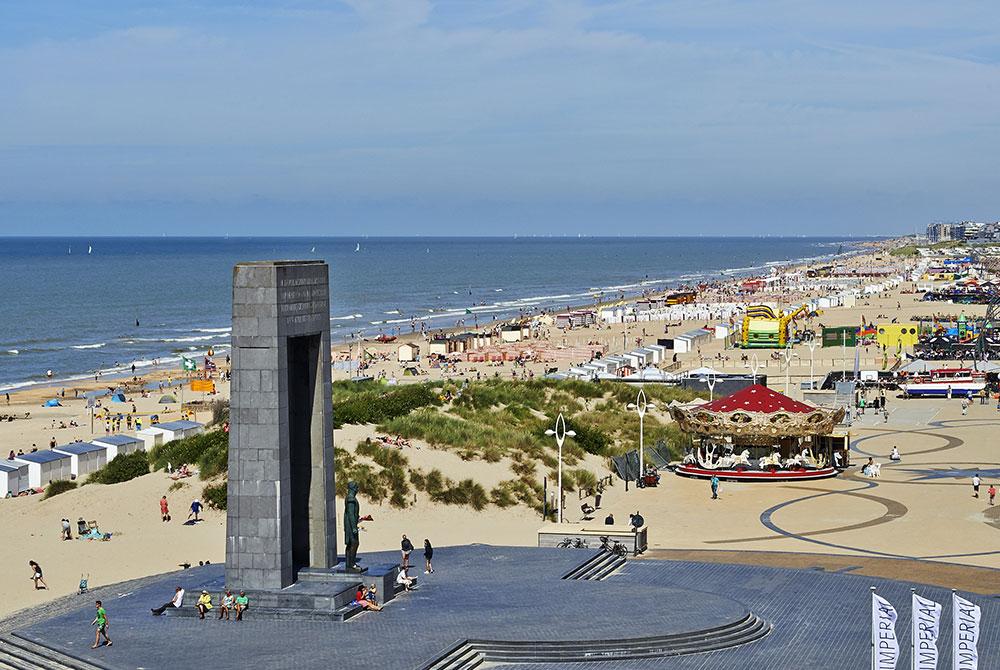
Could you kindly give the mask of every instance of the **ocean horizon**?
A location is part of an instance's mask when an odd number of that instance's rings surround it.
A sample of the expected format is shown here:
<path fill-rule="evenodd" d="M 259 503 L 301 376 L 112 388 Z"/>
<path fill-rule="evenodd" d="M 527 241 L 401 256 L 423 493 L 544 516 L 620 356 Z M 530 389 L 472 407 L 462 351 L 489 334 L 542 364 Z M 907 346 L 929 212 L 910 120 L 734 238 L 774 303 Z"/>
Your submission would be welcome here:
<path fill-rule="evenodd" d="M 0 391 L 89 378 L 99 371 L 110 374 L 178 362 L 182 356 L 201 357 L 210 347 L 220 354 L 228 349 L 230 328 L 231 270 L 236 262 L 267 259 L 322 259 L 331 265 L 331 323 L 333 342 L 343 342 L 353 335 L 404 334 L 413 330 L 451 328 L 463 322 L 471 327 L 542 310 L 551 310 L 768 270 L 770 266 L 828 258 L 855 250 L 857 243 L 874 239 L 854 237 L 575 237 L 569 236 L 441 237 L 1 237 L 0 268 L 6 289 L 0 335 Z"/>

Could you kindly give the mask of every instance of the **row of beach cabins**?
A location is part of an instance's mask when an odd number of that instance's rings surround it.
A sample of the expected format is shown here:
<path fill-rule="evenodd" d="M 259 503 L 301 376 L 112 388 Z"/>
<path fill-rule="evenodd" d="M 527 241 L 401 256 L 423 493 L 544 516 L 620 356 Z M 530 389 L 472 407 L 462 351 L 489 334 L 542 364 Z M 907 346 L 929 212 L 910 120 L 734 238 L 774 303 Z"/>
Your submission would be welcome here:
<path fill-rule="evenodd" d="M 17 496 L 25 492 L 37 491 L 53 481 L 72 480 L 86 476 L 103 467 L 117 456 L 131 453 L 140 450 L 149 450 L 155 446 L 202 433 L 205 425 L 197 422 L 182 420 L 152 425 L 139 431 L 134 435 L 119 434 L 96 437 L 87 442 L 75 442 L 49 449 L 18 455 L 12 460 L 0 459 L 0 491 L 7 497 Z"/>

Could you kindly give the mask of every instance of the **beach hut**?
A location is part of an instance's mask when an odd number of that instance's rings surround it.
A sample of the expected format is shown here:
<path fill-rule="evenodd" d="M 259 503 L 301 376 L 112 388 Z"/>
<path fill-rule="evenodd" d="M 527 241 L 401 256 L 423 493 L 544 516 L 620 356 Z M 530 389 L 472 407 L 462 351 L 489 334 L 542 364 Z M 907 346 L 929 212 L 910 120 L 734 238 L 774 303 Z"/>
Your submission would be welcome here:
<path fill-rule="evenodd" d="M 56 447 L 54 451 L 69 455 L 71 460 L 70 470 L 73 477 L 78 477 L 90 474 L 108 463 L 107 450 L 104 446 L 88 442 L 78 442 Z"/>
<path fill-rule="evenodd" d="M 91 443 L 104 447 L 106 450 L 106 459 L 109 463 L 116 457 L 121 454 L 127 454 L 144 448 L 144 443 L 141 438 L 120 434 L 94 438 Z"/>
<path fill-rule="evenodd" d="M 0 497 L 4 497 L 9 495 L 14 496 L 18 495 L 29 488 L 28 465 L 9 460 L 0 460 Z"/>
<path fill-rule="evenodd" d="M 164 442 L 168 442 L 193 436 L 204 432 L 204 425 L 197 422 L 185 420 L 176 421 L 158 424 L 152 427 L 158 428 L 164 432 Z"/>
<path fill-rule="evenodd" d="M 418 360 L 420 352 L 420 348 L 418 344 L 414 343 L 403 343 L 397 348 L 399 362 L 412 362 Z"/>
<path fill-rule="evenodd" d="M 16 456 L 15 462 L 27 464 L 28 470 L 28 484 L 30 488 L 38 488 L 43 487 L 52 481 L 67 480 L 71 479 L 71 457 L 66 454 L 50 450 L 46 450 Z"/>

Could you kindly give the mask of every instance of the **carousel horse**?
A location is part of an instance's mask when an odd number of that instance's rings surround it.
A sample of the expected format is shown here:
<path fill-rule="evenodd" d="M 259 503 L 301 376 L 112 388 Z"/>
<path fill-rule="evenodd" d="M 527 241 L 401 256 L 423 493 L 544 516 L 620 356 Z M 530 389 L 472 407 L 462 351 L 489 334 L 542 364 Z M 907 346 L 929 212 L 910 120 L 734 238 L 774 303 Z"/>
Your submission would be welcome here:
<path fill-rule="evenodd" d="M 685 454 L 682 460 L 682 465 L 692 465 L 697 464 L 697 458 L 693 450 L 687 449 Z"/>
<path fill-rule="evenodd" d="M 716 469 L 718 466 L 718 461 L 715 456 L 716 446 L 713 445 L 705 449 L 705 456 L 703 459 L 699 448 L 698 458 L 698 462 L 701 467 L 705 469 Z"/>
<path fill-rule="evenodd" d="M 733 465 L 740 465 L 750 467 L 749 450 L 745 449 L 739 454 L 740 455 L 735 457 Z"/>

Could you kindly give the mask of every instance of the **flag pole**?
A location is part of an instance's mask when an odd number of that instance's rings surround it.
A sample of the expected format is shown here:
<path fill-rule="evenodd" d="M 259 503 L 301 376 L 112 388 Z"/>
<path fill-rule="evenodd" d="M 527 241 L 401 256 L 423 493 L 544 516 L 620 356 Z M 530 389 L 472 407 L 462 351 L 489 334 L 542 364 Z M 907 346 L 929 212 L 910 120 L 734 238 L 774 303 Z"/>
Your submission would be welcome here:
<path fill-rule="evenodd" d="M 958 641 L 957 638 L 957 632 L 958 628 L 957 623 L 957 613 L 956 600 L 957 592 L 955 588 L 951 589 L 952 623 L 952 666 L 954 670 L 959 670 L 957 650 Z"/>
<path fill-rule="evenodd" d="M 870 641 L 871 649 L 871 666 L 872 670 L 876 670 L 875 641 L 875 622 L 873 617 L 871 623 L 871 637 Z M 875 604 L 876 586 L 870 586 L 871 596 L 871 605 L 870 618 L 874 610 Z"/>

